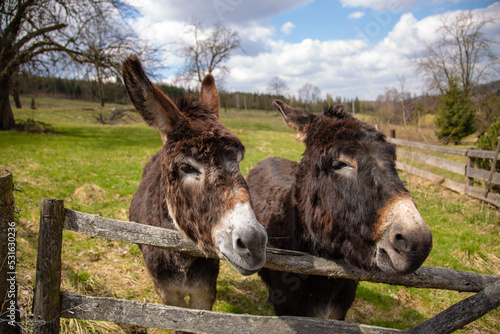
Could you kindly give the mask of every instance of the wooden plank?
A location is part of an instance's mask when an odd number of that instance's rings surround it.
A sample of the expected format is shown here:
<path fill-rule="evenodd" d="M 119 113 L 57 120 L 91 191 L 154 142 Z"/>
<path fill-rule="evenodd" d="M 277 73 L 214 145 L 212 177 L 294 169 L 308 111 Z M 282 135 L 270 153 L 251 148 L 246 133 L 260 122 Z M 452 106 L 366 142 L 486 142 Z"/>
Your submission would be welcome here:
<path fill-rule="evenodd" d="M 401 146 L 414 148 L 426 150 L 463 156 L 467 156 L 475 158 L 494 159 L 495 155 L 495 151 L 480 150 L 470 149 L 457 149 L 427 144 L 408 141 L 403 140 L 394 138 L 387 138 L 387 141 L 396 145 Z M 496 156 L 500 158 L 500 155 Z"/>
<path fill-rule="evenodd" d="M 405 333 L 400 330 L 377 327 L 340 321 L 301 317 L 256 316 L 215 312 L 168 306 L 163 305 L 101 297 L 91 297 L 68 292 L 61 292 L 61 299 L 64 318 L 71 318 L 113 322 L 123 324 L 134 325 L 149 328 L 157 328 L 200 333 L 234 333 L 243 334 L 264 333 L 269 334 L 308 333 L 341 333 L 352 334 L 367 333 L 374 334 Z"/>
<path fill-rule="evenodd" d="M 390 275 L 380 272 L 366 272 L 348 265 L 342 261 L 332 261 L 305 253 L 285 250 L 271 249 L 267 250 L 265 267 L 275 270 L 296 272 L 308 275 L 318 275 L 334 277 L 349 278 L 361 281 L 367 281 L 423 288 L 445 289 L 459 291 L 477 292 L 481 290 L 488 284 L 500 276 L 487 275 L 468 273 L 452 270 L 437 268 L 422 267 L 413 274 L 405 275 Z M 194 243 L 187 239 L 184 235 L 177 231 L 130 222 L 119 221 L 98 216 L 79 212 L 67 209 L 64 228 L 92 236 L 96 236 L 113 240 L 152 245 L 175 251 L 179 251 L 196 256 L 218 257 L 214 254 L 203 254 Z"/>
<path fill-rule="evenodd" d="M 467 150 L 461 149 L 457 149 L 433 145 L 408 141 L 392 138 L 387 138 L 387 141 L 396 145 L 426 150 L 430 150 L 431 151 L 451 154 L 463 156 L 466 156 Z"/>
<path fill-rule="evenodd" d="M 403 163 L 399 161 L 396 161 L 396 168 L 410 173 L 437 183 L 444 187 L 457 192 L 461 194 L 465 194 L 472 197 L 485 201 L 498 207 L 500 207 L 500 194 L 489 193 L 487 198 L 484 198 L 483 190 L 473 187 L 469 187 L 464 184 L 459 183 L 445 178 L 440 176 L 417 168 Z"/>
<path fill-rule="evenodd" d="M 16 233 L 14 219 L 14 213 L 13 176 L 8 170 L 1 170 L 0 173 L 0 313 L 2 320 L 0 323 L 0 333 L 10 334 L 19 333 L 20 329 L 17 325 L 20 320 L 19 312 L 17 311 L 19 308 L 17 300 L 18 292 L 18 287 L 16 281 L 16 250 L 17 246 L 16 239 Z"/>
<path fill-rule="evenodd" d="M 500 194 L 492 193 L 488 193 L 486 200 L 484 197 L 484 191 L 485 190 L 474 187 L 466 187 L 466 194 L 472 197 L 474 197 L 485 201 L 495 205 L 500 208 Z"/>
<path fill-rule="evenodd" d="M 418 176 L 425 179 L 432 181 L 449 189 L 460 193 L 465 195 L 465 185 L 453 181 L 445 178 L 441 176 L 418 168 L 401 162 L 396 160 L 396 168 L 410 173 Z"/>
<path fill-rule="evenodd" d="M 217 254 L 205 254 L 190 240 L 178 231 L 157 227 L 131 222 L 115 220 L 91 214 L 84 213 L 67 209 L 65 213 L 64 228 L 94 237 L 98 237 L 110 240 L 132 242 L 130 243 L 145 244 L 155 246 L 159 246 L 171 250 L 187 253 L 194 256 L 205 257 L 218 258 Z"/>
<path fill-rule="evenodd" d="M 60 297 L 62 236 L 64 217 L 64 202 L 61 200 L 44 198 L 42 201 L 39 233 L 38 238 L 38 249 L 36 269 L 36 281 L 33 308 L 34 319 L 45 322 L 43 325 L 34 327 L 34 333 L 38 334 L 47 333 L 59 333 L 60 327 Z"/>
<path fill-rule="evenodd" d="M 468 149 L 467 152 L 467 156 L 474 158 L 490 159 L 494 159 L 495 157 L 495 151 L 477 150 L 472 149 Z M 497 157 L 500 157 L 500 154 L 497 154 Z"/>
<path fill-rule="evenodd" d="M 429 333 L 440 334 L 446 334 L 451 333 L 476 320 L 500 306 L 500 279 L 493 283 L 477 294 L 461 301 L 457 303 L 408 332 L 414 334 L 425 334 Z"/>
<path fill-rule="evenodd" d="M 485 170 L 473 168 L 468 167 L 467 172 L 467 176 L 475 179 L 483 181 L 487 181 L 489 176 L 489 172 Z M 493 174 L 492 183 L 495 184 L 500 184 L 500 173 L 496 172 Z"/>
<path fill-rule="evenodd" d="M 437 157 L 425 154 L 414 152 L 409 152 L 401 149 L 397 149 L 397 155 L 398 159 L 404 158 L 420 162 L 446 170 L 462 175 L 466 175 L 466 165 L 462 163 L 459 163 L 442 158 Z"/>

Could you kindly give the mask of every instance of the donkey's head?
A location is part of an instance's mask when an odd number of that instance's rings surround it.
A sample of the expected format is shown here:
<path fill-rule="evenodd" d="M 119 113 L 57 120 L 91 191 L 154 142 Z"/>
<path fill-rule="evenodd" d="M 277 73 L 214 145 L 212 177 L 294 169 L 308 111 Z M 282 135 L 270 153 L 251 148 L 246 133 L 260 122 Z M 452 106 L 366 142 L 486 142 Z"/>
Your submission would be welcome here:
<path fill-rule="evenodd" d="M 239 164 L 244 154 L 244 148 L 240 140 L 219 122 L 219 99 L 212 75 L 208 75 L 202 83 L 200 102 L 185 98 L 179 99 L 175 104 L 148 79 L 137 56 L 130 56 L 123 62 L 123 77 L 128 96 L 147 124 L 159 130 L 164 142 L 162 150 L 162 195 L 167 203 L 169 214 L 178 228 L 182 231 L 204 251 L 220 253 L 242 274 L 250 274 L 261 268 L 265 262 L 267 235 L 264 229 L 256 219 L 252 210 L 247 186 L 239 170 Z"/>
<path fill-rule="evenodd" d="M 405 274 L 415 271 L 427 257 L 432 247 L 432 238 L 430 230 L 419 213 L 409 193 L 398 176 L 395 166 L 395 147 L 386 141 L 384 135 L 370 126 L 357 120 L 345 111 L 342 105 L 326 108 L 321 115 L 314 115 L 297 108 L 293 108 L 280 101 L 275 101 L 274 105 L 278 108 L 288 125 L 295 129 L 300 138 L 304 141 L 306 148 L 298 170 L 296 191 L 300 216 L 306 237 L 305 242 L 310 244 L 315 252 L 335 258 L 345 258 L 348 263 L 369 270 L 377 267 L 385 272 Z"/>

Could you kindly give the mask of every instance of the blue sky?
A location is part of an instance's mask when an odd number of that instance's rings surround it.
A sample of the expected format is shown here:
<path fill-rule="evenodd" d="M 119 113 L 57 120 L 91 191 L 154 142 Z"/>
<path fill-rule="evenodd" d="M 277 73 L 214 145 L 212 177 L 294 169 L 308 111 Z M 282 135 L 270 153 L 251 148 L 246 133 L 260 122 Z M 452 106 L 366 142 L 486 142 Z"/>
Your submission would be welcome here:
<path fill-rule="evenodd" d="M 404 13 L 411 12 L 415 18 L 420 19 L 454 10 L 472 9 L 483 8 L 494 3 L 495 1 L 478 0 L 472 1 L 420 1 L 408 8 L 394 11 L 386 9 L 378 11 L 366 6 L 349 7 L 343 6 L 340 1 L 323 0 L 310 2 L 274 16 L 268 20 L 271 25 L 278 29 L 287 22 L 291 22 L 296 26 L 289 35 L 281 34 L 281 38 L 291 43 L 295 43 L 307 38 L 312 38 L 321 40 L 342 39 L 353 39 L 359 37 L 360 33 L 370 37 L 372 43 L 377 43 L 389 33 Z M 363 13 L 361 18 L 348 18 L 354 13 Z"/>
<path fill-rule="evenodd" d="M 386 88 L 400 86 L 396 76 L 405 75 L 406 85 L 414 94 L 420 94 L 425 88 L 424 83 L 415 73 L 408 59 L 437 38 L 436 31 L 444 17 L 451 17 L 462 11 L 471 9 L 477 15 L 495 15 L 499 20 L 485 27 L 486 36 L 499 40 L 500 35 L 500 2 L 481 0 L 470 1 L 462 0 L 292 0 L 126 0 L 138 8 L 140 15 L 131 22 L 140 35 L 154 43 L 166 45 L 170 48 L 181 41 L 190 41 L 190 35 L 185 33 L 187 24 L 195 20 L 208 27 L 219 21 L 238 32 L 245 52 L 236 52 L 228 63 L 231 71 L 225 78 L 224 87 L 230 91 L 265 92 L 272 77 L 279 76 L 287 82 L 289 95 L 296 95 L 299 88 L 306 83 L 319 87 L 323 96 L 328 94 L 375 100 Z M 161 74 L 165 81 L 174 82 L 176 73 L 183 64 L 183 60 L 169 53 L 165 55 L 169 69 Z"/>

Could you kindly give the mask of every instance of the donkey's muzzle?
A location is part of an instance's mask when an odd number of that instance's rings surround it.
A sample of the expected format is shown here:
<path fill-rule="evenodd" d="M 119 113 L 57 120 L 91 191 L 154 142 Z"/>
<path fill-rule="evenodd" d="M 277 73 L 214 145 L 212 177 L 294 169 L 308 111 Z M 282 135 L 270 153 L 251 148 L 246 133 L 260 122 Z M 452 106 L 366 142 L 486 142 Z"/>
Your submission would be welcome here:
<path fill-rule="evenodd" d="M 250 275 L 256 272 L 265 264 L 266 258 L 266 254 L 267 234 L 264 228 L 257 220 L 249 202 L 238 204 L 230 211 L 223 216 L 221 223 L 215 232 L 215 241 L 219 251 L 234 268 L 243 275 Z"/>
<path fill-rule="evenodd" d="M 424 221 L 411 198 L 404 198 L 390 204 L 390 207 L 386 209 L 381 225 L 386 228 L 377 244 L 376 255 L 376 263 L 379 268 L 385 272 L 389 273 L 408 274 L 417 270 L 425 260 L 429 254 L 432 248 L 432 235 L 430 230 Z"/>

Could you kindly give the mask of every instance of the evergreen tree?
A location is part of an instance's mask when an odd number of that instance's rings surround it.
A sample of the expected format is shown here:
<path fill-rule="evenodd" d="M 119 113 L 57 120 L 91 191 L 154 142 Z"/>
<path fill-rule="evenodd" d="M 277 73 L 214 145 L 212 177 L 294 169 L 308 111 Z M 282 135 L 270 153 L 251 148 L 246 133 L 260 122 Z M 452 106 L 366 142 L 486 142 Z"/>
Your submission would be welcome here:
<path fill-rule="evenodd" d="M 469 99 L 458 86 L 456 81 L 450 80 L 448 89 L 447 89 L 442 97 L 442 104 L 439 109 L 436 122 L 438 128 L 435 135 L 445 143 L 452 141 L 457 143 L 462 139 L 475 131 L 474 124 L 476 117 L 474 107 Z"/>

